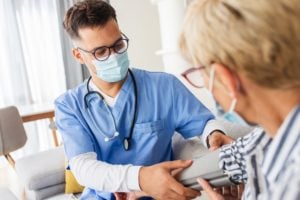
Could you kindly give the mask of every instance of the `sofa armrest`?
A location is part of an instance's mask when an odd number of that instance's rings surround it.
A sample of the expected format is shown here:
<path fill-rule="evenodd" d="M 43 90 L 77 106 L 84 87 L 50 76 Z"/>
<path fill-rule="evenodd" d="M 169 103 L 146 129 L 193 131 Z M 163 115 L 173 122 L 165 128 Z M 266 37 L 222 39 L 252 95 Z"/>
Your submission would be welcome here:
<path fill-rule="evenodd" d="M 25 186 L 29 190 L 37 190 L 51 186 L 64 183 L 65 181 L 65 163 L 64 150 L 61 146 L 56 148 L 45 151 L 37 153 L 33 155 L 22 158 L 16 161 L 16 171 L 20 179 Z"/>

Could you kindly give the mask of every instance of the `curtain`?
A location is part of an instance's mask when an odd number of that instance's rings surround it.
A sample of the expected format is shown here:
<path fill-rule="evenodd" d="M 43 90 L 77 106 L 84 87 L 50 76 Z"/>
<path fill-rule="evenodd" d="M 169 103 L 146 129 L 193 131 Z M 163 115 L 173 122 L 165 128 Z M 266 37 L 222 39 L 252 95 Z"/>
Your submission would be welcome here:
<path fill-rule="evenodd" d="M 80 83 L 89 76 L 86 75 L 87 68 L 83 65 L 81 65 L 72 57 L 71 50 L 73 47 L 73 45 L 71 41 L 65 32 L 62 27 L 63 18 L 65 13 L 67 9 L 73 5 L 76 0 L 56 0 L 58 18 L 61 19 L 60 22 L 59 26 L 61 27 L 60 30 L 61 42 L 63 50 L 62 53 L 63 53 L 64 69 L 65 67 L 66 85 L 68 89 L 75 87 L 79 83 Z"/>
<path fill-rule="evenodd" d="M 30 104 L 43 104 L 47 103 L 52 104 L 54 100 L 68 88 L 75 86 L 82 81 L 82 67 L 74 61 L 71 55 L 72 44 L 66 37 L 62 27 L 63 16 L 67 8 L 71 6 L 74 0 L 1 0 L 0 3 L 0 91 L 0 108 L 11 105 L 22 106 Z M 15 153 L 16 157 L 27 155 L 53 146 L 51 134 L 46 121 L 41 122 L 25 124 L 28 140 L 26 145 L 22 150 Z"/>

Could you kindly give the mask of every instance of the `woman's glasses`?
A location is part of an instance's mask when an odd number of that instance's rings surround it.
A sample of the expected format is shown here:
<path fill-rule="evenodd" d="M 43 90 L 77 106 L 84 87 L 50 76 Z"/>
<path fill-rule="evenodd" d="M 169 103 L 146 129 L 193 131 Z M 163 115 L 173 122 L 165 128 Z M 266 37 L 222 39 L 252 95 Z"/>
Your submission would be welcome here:
<path fill-rule="evenodd" d="M 197 88 L 202 88 L 206 85 L 205 84 L 203 77 L 203 70 L 206 68 L 203 66 L 199 66 L 201 67 L 194 67 L 187 70 L 181 74 L 191 85 Z"/>

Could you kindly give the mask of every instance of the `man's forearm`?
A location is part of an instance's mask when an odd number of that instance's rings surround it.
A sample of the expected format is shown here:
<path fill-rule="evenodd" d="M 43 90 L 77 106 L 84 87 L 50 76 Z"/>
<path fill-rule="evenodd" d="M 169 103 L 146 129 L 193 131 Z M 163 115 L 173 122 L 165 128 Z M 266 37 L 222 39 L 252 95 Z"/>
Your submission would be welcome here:
<path fill-rule="evenodd" d="M 113 165 L 103 162 L 97 160 L 95 152 L 90 152 L 83 154 L 79 155 L 71 159 L 69 164 L 72 172 L 80 184 L 86 187 L 92 188 L 99 191 L 108 192 L 123 192 L 138 191 L 140 190 L 138 180 L 140 166 L 124 165 Z"/>

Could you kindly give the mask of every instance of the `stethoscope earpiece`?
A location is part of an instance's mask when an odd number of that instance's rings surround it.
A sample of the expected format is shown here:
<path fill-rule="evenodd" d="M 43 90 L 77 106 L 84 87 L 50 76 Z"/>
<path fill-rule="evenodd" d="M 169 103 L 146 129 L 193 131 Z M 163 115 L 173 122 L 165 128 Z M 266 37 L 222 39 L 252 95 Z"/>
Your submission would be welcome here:
<path fill-rule="evenodd" d="M 119 132 L 116 131 L 114 134 L 114 138 L 115 137 L 119 136 Z"/>
<path fill-rule="evenodd" d="M 106 142 L 108 142 L 114 138 L 119 136 L 119 132 L 116 131 L 116 133 L 115 131 L 113 135 L 110 139 L 109 137 L 105 137 L 104 140 Z"/>

